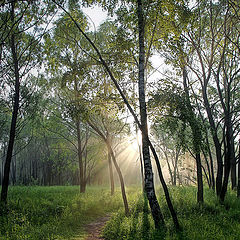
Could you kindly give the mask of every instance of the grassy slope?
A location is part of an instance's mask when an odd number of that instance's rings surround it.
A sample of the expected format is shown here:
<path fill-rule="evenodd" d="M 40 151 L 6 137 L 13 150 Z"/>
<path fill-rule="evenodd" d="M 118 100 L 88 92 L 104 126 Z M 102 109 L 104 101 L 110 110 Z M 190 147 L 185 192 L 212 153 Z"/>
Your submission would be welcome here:
<path fill-rule="evenodd" d="M 0 217 L 0 240 L 7 240 L 34 239 L 38 240 L 49 239 L 69 239 L 78 233 L 79 238 L 84 237 L 84 225 L 98 217 L 110 212 L 115 211 L 122 205 L 119 192 L 113 197 L 110 196 L 108 188 L 104 188 L 90 187 L 85 194 L 79 194 L 79 187 L 66 186 L 68 187 L 10 187 L 9 196 L 9 212 L 7 217 Z"/>
<path fill-rule="evenodd" d="M 205 203 L 202 207 L 196 204 L 196 188 L 192 187 L 178 187 L 170 189 L 174 205 L 177 211 L 180 223 L 183 229 L 181 233 L 176 233 L 167 209 L 163 194 L 160 190 L 159 198 L 160 203 L 167 227 L 165 231 L 159 231 L 155 230 L 151 216 L 147 206 L 147 201 L 140 195 L 131 206 L 132 215 L 128 219 L 124 216 L 123 211 L 119 211 L 106 226 L 104 232 L 105 239 L 114 239 L 164 239 L 205 240 L 236 240 L 240 239 L 240 200 L 232 193 L 228 194 L 224 205 L 220 205 L 213 192 L 209 190 L 205 189 Z"/>

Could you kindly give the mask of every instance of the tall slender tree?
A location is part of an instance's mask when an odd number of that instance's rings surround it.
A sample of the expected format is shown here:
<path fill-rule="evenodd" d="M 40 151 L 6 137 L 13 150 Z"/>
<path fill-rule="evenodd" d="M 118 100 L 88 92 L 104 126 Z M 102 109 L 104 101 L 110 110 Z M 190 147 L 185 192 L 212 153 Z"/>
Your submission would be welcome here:
<path fill-rule="evenodd" d="M 138 85 L 139 93 L 140 115 L 140 120 L 142 135 L 142 150 L 144 163 L 145 175 L 145 189 L 146 193 L 150 206 L 155 225 L 158 228 L 165 224 L 163 218 L 160 208 L 159 204 L 156 197 L 153 178 L 153 174 L 150 156 L 148 137 L 147 114 L 145 95 L 145 60 L 144 37 L 144 21 L 142 1 L 138 0 L 137 3 L 138 25 L 139 37 L 139 68 Z"/>
<path fill-rule="evenodd" d="M 7 197 L 9 181 L 10 168 L 11 164 L 13 149 L 15 138 L 16 130 L 17 118 L 19 109 L 20 87 L 20 78 L 19 67 L 19 63 L 16 46 L 15 33 L 18 31 L 14 31 L 12 32 L 11 33 L 11 37 L 10 44 L 12 57 L 13 61 L 14 71 L 14 77 L 15 87 L 14 92 L 15 92 L 13 109 L 12 116 L 10 133 L 8 146 L 6 158 L 4 169 L 4 175 L 2 185 L 1 197 L 1 201 L 5 203 L 7 202 Z M 11 21 L 14 26 L 15 18 L 15 2 L 11 2 Z"/>

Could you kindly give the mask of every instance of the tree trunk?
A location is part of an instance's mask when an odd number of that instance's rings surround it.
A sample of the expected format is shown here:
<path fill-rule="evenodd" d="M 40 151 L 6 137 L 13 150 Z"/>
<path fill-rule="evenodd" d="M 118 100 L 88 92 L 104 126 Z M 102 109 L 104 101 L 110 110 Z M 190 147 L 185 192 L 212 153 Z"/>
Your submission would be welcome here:
<path fill-rule="evenodd" d="M 173 182 L 174 180 L 173 185 L 176 186 L 177 182 L 177 173 L 178 163 L 180 152 L 181 151 L 180 148 L 176 148 L 176 153 L 175 160 L 173 166 L 174 170 L 173 168 Z"/>
<path fill-rule="evenodd" d="M 237 193 L 237 197 L 240 198 L 240 138 L 239 140 L 239 146 L 238 161 L 238 178 Z"/>
<path fill-rule="evenodd" d="M 200 152 L 196 154 L 196 158 L 197 170 L 197 182 L 198 188 L 197 197 L 197 201 L 198 203 L 202 203 L 203 201 L 203 185 L 202 174 L 202 170 L 201 161 Z"/>
<path fill-rule="evenodd" d="M 111 157 L 111 153 L 108 149 L 108 159 L 109 173 L 110 181 L 111 191 L 111 195 L 114 195 L 114 180 L 113 175 L 112 162 Z"/>
<path fill-rule="evenodd" d="M 167 186 L 165 181 L 163 177 L 163 174 L 161 169 L 160 162 L 158 158 L 157 154 L 152 144 L 148 139 L 149 144 L 152 152 L 155 159 L 155 160 L 157 167 L 160 180 L 161 183 L 163 188 L 167 204 L 173 220 L 174 225 L 175 225 L 176 230 L 180 230 L 180 226 L 178 220 L 177 215 L 173 207 Z"/>
<path fill-rule="evenodd" d="M 111 145 L 111 141 L 109 136 L 107 132 L 107 136 L 104 135 L 99 128 L 94 125 L 89 121 L 88 122 L 88 123 L 93 130 L 103 139 L 107 146 L 108 150 L 109 154 L 110 153 L 112 160 L 117 172 L 119 179 L 121 187 L 122 196 L 125 209 L 125 215 L 128 216 L 129 214 L 129 210 L 126 193 L 125 191 L 125 187 L 124 180 L 122 175 L 121 170 L 118 165 L 113 151 Z"/>
<path fill-rule="evenodd" d="M 9 181 L 10 165 L 11 165 L 12 155 L 14 145 L 16 130 L 16 126 L 19 107 L 20 87 L 20 78 L 19 73 L 18 58 L 16 50 L 15 37 L 14 33 L 12 33 L 11 38 L 11 50 L 13 61 L 14 67 L 15 87 L 15 92 L 13 110 L 11 124 L 7 154 L 4 169 L 4 175 L 2 184 L 1 197 L 1 201 L 5 203 L 7 203 L 7 197 Z M 15 12 L 14 11 L 15 3 L 13 2 L 12 1 L 11 19 L 14 24 L 14 16 Z"/>
<path fill-rule="evenodd" d="M 204 152 L 206 151 L 203 151 L 203 155 L 207 166 L 207 172 L 205 169 L 204 173 L 205 171 L 205 175 L 207 179 L 209 187 L 209 189 L 211 189 L 213 184 L 212 178 L 211 171 L 207 157 L 206 153 Z M 208 171 L 208 175 L 207 173 Z"/>
<path fill-rule="evenodd" d="M 85 183 L 83 173 L 84 175 L 84 170 L 82 153 L 81 136 L 80 121 L 77 117 L 76 122 L 77 134 L 78 150 L 77 148 L 78 156 L 79 172 L 79 181 L 80 189 L 80 193 L 84 193 L 85 191 Z"/>
<path fill-rule="evenodd" d="M 208 139 L 208 134 L 206 137 L 207 147 L 209 155 L 210 163 L 211 174 L 212 184 L 212 188 L 214 192 L 215 190 L 215 176 L 214 171 L 213 160 L 211 151 L 210 146 Z"/>
<path fill-rule="evenodd" d="M 141 148 L 141 144 L 139 142 L 138 136 L 138 132 L 137 123 L 136 126 L 136 137 L 138 149 L 139 156 L 140 166 L 141 175 L 142 189 L 144 194 L 144 185 L 145 187 L 144 178 L 144 174 L 143 161 Z"/>
<path fill-rule="evenodd" d="M 142 148 L 144 165 L 145 173 L 145 189 L 151 210 L 156 229 L 162 227 L 165 225 L 162 213 L 161 212 L 159 204 L 156 197 L 155 192 L 152 167 L 151 163 L 149 147 L 148 138 L 147 115 L 146 107 L 145 96 L 144 67 L 145 62 L 144 37 L 144 21 L 143 17 L 142 0 L 137 0 L 138 6 L 137 12 L 138 16 L 139 40 L 139 74 L 138 81 L 139 93 L 140 115 L 140 119 L 142 130 Z"/>
<path fill-rule="evenodd" d="M 211 131 L 214 143 L 217 161 L 217 167 L 216 186 L 216 190 L 217 196 L 220 196 L 221 191 L 222 187 L 223 169 L 223 165 L 221 149 L 221 145 L 218 138 L 216 129 L 212 114 L 210 106 L 208 101 L 206 89 L 206 86 L 203 86 L 202 92 L 203 94 L 204 105 L 205 105 L 209 121 L 211 129 Z"/>
<path fill-rule="evenodd" d="M 186 95 L 186 106 L 188 113 L 188 120 L 191 130 L 193 138 L 193 146 L 196 160 L 197 172 L 197 183 L 198 187 L 197 200 L 198 204 L 203 202 L 203 188 L 202 171 L 202 167 L 200 154 L 201 150 L 202 136 L 201 130 L 194 113 L 193 110 L 190 100 L 188 87 L 187 82 L 187 74 L 186 69 L 187 68 L 183 67 L 183 81 L 184 91 Z"/>
<path fill-rule="evenodd" d="M 145 190 L 144 191 L 145 187 L 144 175 L 143 160 L 141 152 L 141 147 L 139 143 L 138 144 L 139 156 L 140 164 L 141 176 L 142 188 L 144 194 Z"/>
<path fill-rule="evenodd" d="M 108 151 L 110 152 L 112 159 L 113 162 L 119 177 L 121 188 L 122 196 L 124 204 L 125 211 L 125 215 L 128 216 L 129 216 L 129 210 L 127 198 L 125 190 L 125 186 L 122 174 L 120 169 L 117 163 L 115 156 L 111 147 L 111 145 L 109 141 L 109 139 L 105 139 L 106 145 L 107 143 Z"/>
<path fill-rule="evenodd" d="M 225 151 L 224 162 L 224 177 L 222 187 L 220 194 L 220 201 L 222 202 L 224 201 L 227 190 L 228 183 L 231 167 L 232 159 L 234 156 L 233 151 L 234 147 L 232 147 L 232 133 L 231 122 L 231 118 L 229 112 L 226 115 L 225 119 L 226 133 L 226 142 L 224 147 Z"/>
<path fill-rule="evenodd" d="M 231 154 L 232 152 L 231 161 L 231 175 L 232 189 L 236 189 L 237 185 L 236 169 L 236 160 L 234 148 L 234 140 L 235 139 L 231 138 Z"/>

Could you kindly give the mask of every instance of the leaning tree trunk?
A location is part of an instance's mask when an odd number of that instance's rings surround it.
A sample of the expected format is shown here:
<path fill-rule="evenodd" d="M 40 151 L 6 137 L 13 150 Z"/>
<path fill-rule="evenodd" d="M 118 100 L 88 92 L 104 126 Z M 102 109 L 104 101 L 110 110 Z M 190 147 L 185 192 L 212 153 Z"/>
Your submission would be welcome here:
<path fill-rule="evenodd" d="M 108 151 L 110 154 L 114 165 L 118 175 L 121 187 L 122 197 L 124 205 L 125 211 L 125 215 L 128 216 L 129 214 L 129 210 L 127 198 L 125 188 L 124 180 L 122 175 L 121 170 L 117 163 L 114 153 L 111 146 L 111 141 L 109 136 L 108 133 L 106 137 L 99 129 L 99 128 L 94 125 L 89 121 L 88 122 L 89 126 L 99 135 L 106 144 L 108 149 Z"/>
<path fill-rule="evenodd" d="M 142 128 L 142 148 L 144 165 L 145 173 L 145 189 L 151 210 L 156 229 L 165 225 L 158 201 L 157 200 L 154 187 L 153 174 L 150 156 L 148 138 L 147 115 L 145 97 L 144 68 L 145 55 L 144 44 L 144 21 L 143 16 L 142 1 L 138 0 L 138 17 L 139 39 L 139 72 L 138 81 L 139 93 L 140 115 L 140 120 Z"/>
<path fill-rule="evenodd" d="M 161 168 L 159 159 L 158 158 L 157 154 L 152 144 L 148 138 L 149 145 L 153 154 L 156 163 L 159 176 L 160 181 L 162 185 L 164 191 L 165 197 L 170 213 L 173 220 L 173 222 L 175 226 L 176 230 L 180 230 L 181 228 L 178 221 L 177 215 L 174 209 L 170 196 L 167 186 L 166 182 L 165 182 Z"/>
<path fill-rule="evenodd" d="M 125 189 L 124 179 L 123 178 L 122 173 L 117 163 L 114 153 L 112 149 L 111 144 L 109 141 L 109 139 L 105 139 L 106 145 L 107 143 L 108 151 L 110 152 L 112 159 L 113 162 L 116 170 L 118 174 L 120 182 L 122 195 L 123 201 L 124 202 L 125 214 L 127 216 L 129 216 L 129 208 L 126 194 Z"/>
<path fill-rule="evenodd" d="M 13 150 L 16 132 L 17 117 L 18 115 L 19 106 L 20 86 L 20 82 L 19 67 L 18 58 L 16 50 L 15 38 L 14 31 L 11 36 L 10 45 L 11 43 L 11 52 L 13 60 L 14 69 L 15 85 L 15 92 L 13 110 L 11 124 L 9 140 L 6 159 L 4 169 L 4 175 L 2 184 L 1 199 L 2 202 L 7 203 L 7 197 L 9 181 L 10 168 L 11 164 Z M 13 2 L 12 1 L 11 19 L 14 24 L 14 11 L 15 3 Z"/>
<path fill-rule="evenodd" d="M 210 163 L 210 167 L 212 182 L 212 186 L 211 186 L 213 191 L 215 191 L 215 178 L 214 169 L 213 160 L 212 153 L 210 149 L 210 145 L 208 140 L 208 136 L 206 136 L 207 150 L 209 154 Z"/>

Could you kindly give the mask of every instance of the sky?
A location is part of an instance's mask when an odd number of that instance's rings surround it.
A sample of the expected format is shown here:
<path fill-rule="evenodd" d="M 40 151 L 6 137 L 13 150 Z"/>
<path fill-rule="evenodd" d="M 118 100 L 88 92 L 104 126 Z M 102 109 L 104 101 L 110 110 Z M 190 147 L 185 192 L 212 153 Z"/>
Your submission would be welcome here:
<path fill-rule="evenodd" d="M 86 14 L 89 19 L 90 25 L 90 31 L 94 31 L 96 27 L 96 30 L 100 24 L 104 22 L 107 18 L 107 12 L 102 10 L 103 9 L 97 6 L 93 6 L 95 7 L 84 8 L 82 9 L 85 14 Z"/>

